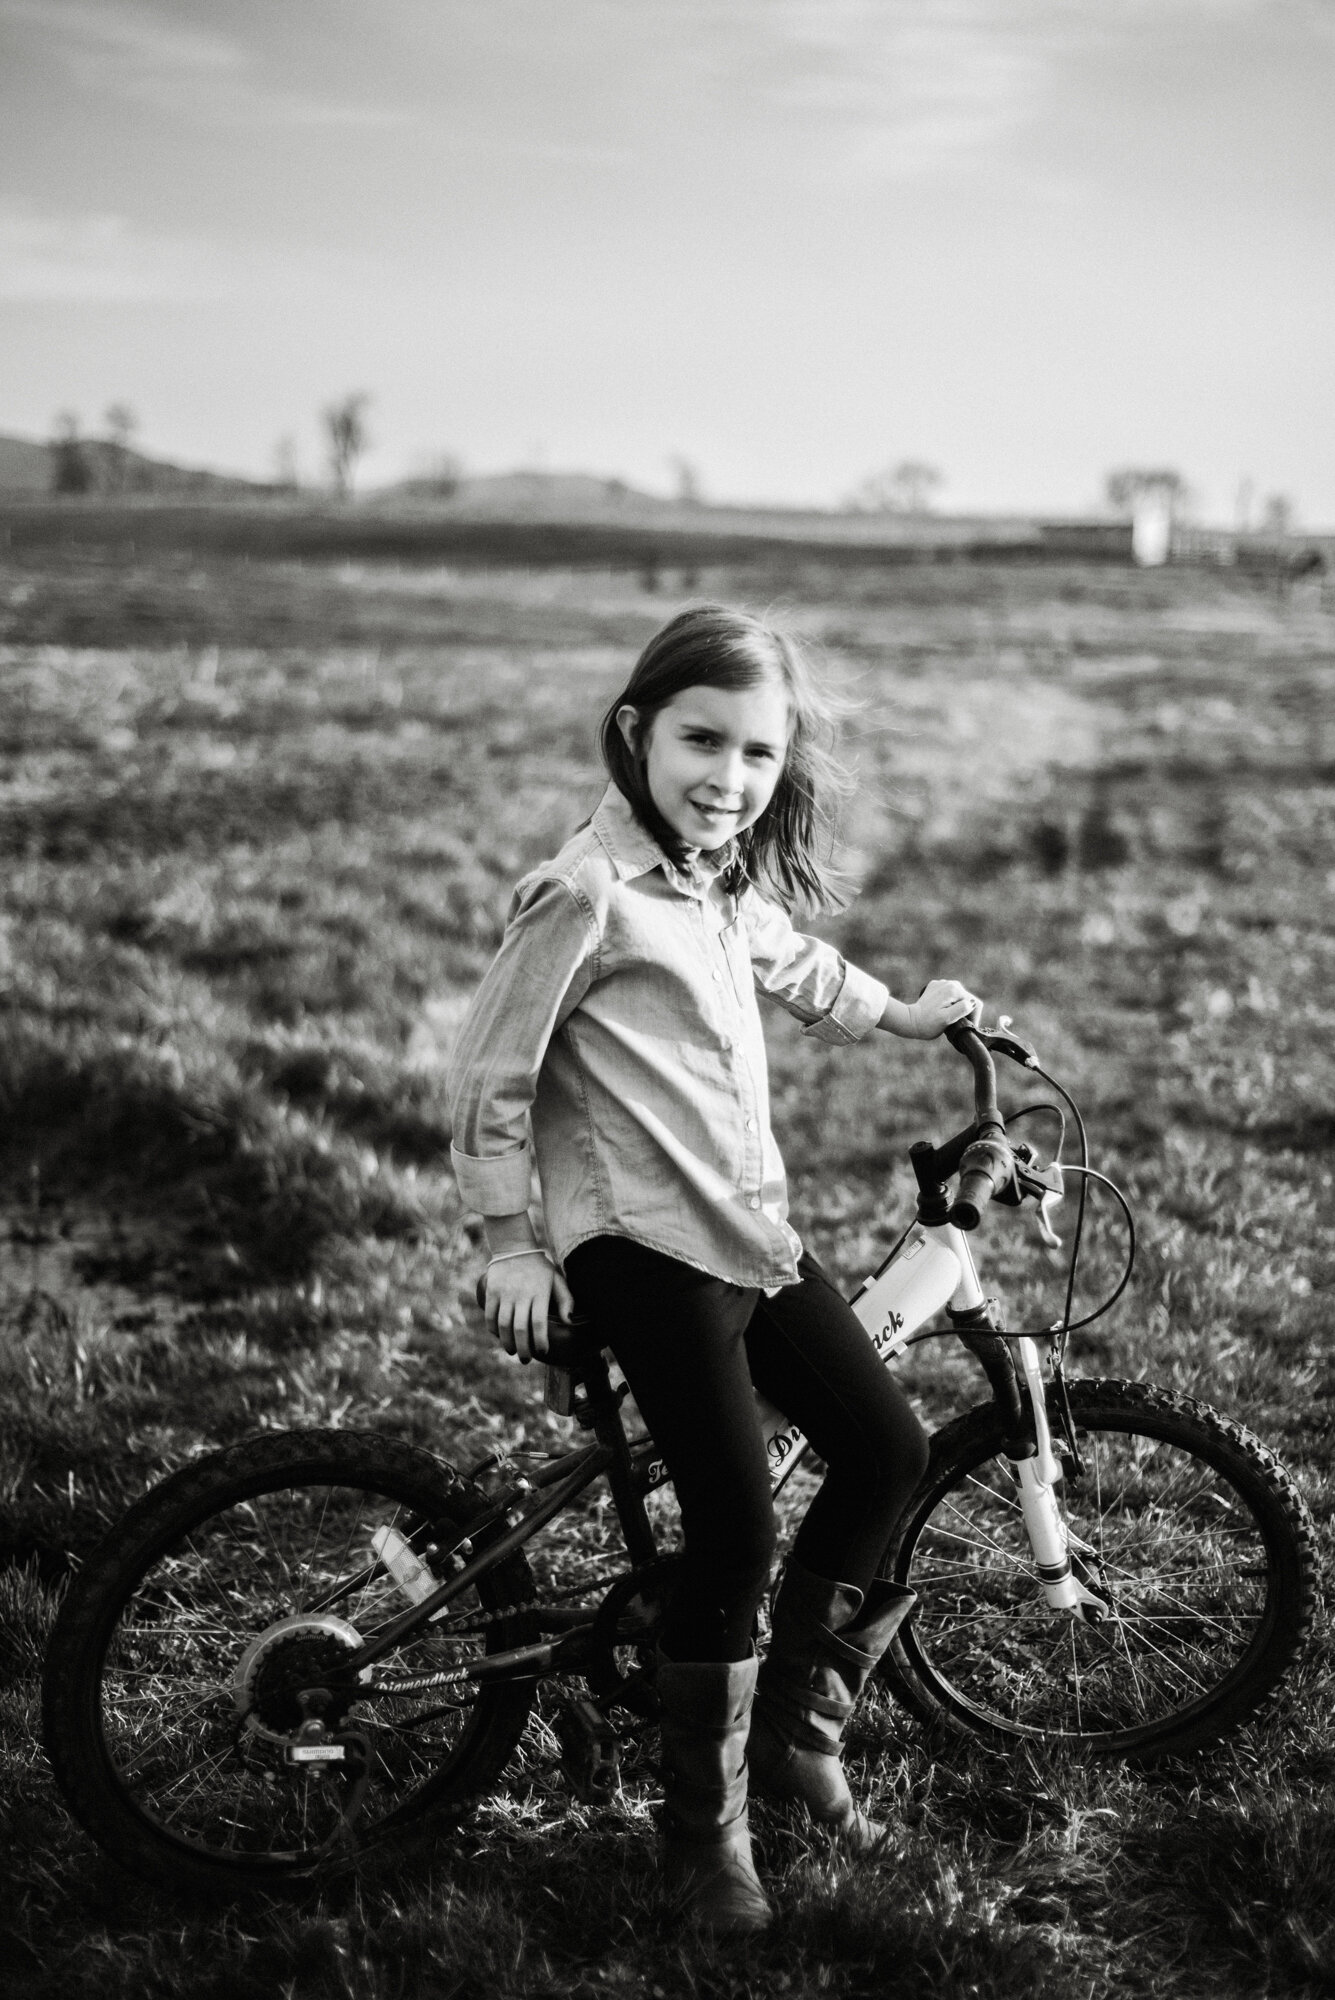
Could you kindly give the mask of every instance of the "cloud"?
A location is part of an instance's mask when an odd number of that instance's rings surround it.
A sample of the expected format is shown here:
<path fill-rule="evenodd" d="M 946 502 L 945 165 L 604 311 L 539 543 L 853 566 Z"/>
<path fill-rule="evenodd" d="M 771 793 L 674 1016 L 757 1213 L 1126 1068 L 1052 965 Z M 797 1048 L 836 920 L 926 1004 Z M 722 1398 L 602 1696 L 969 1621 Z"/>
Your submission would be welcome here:
<path fill-rule="evenodd" d="M 811 112 L 837 132 L 847 163 L 894 179 L 917 176 L 993 148 L 1031 120 L 1041 103 L 1072 9 L 1056 0 L 874 0 L 774 0 L 771 21 L 798 61 L 780 88 L 781 99 L 796 112 Z"/>
<path fill-rule="evenodd" d="M 95 5 L 86 0 L 2 0 L 0 20 L 35 31 L 41 40 L 86 80 L 121 85 L 168 74 L 229 72 L 245 67 L 245 53 L 221 35 L 174 20 L 168 20 L 142 6 L 111 0 Z"/>
<path fill-rule="evenodd" d="M 768 46 L 773 60 L 760 75 L 758 86 L 772 101 L 835 137 L 836 152 L 846 170 L 892 179 L 911 179 L 1002 152 L 1010 138 L 1036 123 L 1062 86 L 1063 69 L 1079 57 L 1120 46 L 1149 44 L 1159 33 L 1210 32 L 1229 20 L 1260 17 L 1268 0 L 1078 0 L 732 0 L 734 28 Z M 1291 0 L 1302 12 L 1314 0 Z"/>
<path fill-rule="evenodd" d="M 26 208 L 0 208 L 0 298 L 8 302 L 141 302 L 202 301 L 226 296 L 231 285 L 214 248 L 209 243 L 145 232 L 117 213 L 45 214 Z"/>
<path fill-rule="evenodd" d="M 335 302 L 346 298 L 350 288 L 384 287 L 387 273 L 373 256 L 287 244 L 273 246 L 237 239 L 154 230 L 117 211 L 44 211 L 31 205 L 0 202 L 0 303 L 197 304 L 259 297 L 271 306 L 281 298 Z"/>
<path fill-rule="evenodd" d="M 404 123 L 400 109 L 317 97 L 270 83 L 252 52 L 222 32 L 165 15 L 137 0 L 0 0 L 0 22 L 62 67 L 78 89 L 101 95 L 109 93 L 189 119 L 224 125 L 277 125 L 381 127 Z"/>

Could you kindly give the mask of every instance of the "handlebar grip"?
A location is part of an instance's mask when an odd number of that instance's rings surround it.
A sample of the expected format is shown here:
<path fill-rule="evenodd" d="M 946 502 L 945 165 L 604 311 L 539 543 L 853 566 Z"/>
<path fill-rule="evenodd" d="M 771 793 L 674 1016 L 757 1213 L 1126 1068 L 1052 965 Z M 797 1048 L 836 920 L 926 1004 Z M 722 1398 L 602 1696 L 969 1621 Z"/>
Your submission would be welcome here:
<path fill-rule="evenodd" d="M 948 1223 L 968 1232 L 978 1227 L 983 1209 L 992 1198 L 995 1190 L 991 1171 L 986 1168 L 975 1168 L 961 1174 L 958 1193 L 948 1213 Z"/>
<path fill-rule="evenodd" d="M 983 1209 L 1013 1176 L 1014 1162 L 1009 1145 L 1003 1138 L 992 1137 L 976 1141 L 968 1147 L 962 1158 L 958 1192 L 946 1220 L 962 1230 L 973 1230 L 978 1226 Z"/>
<path fill-rule="evenodd" d="M 944 1039 L 961 1054 L 971 1055 L 970 1039 L 977 1043 L 979 1050 L 986 1054 L 986 1045 L 977 1034 L 973 1022 L 966 1018 L 955 1023 L 944 1030 Z"/>
<path fill-rule="evenodd" d="M 485 1310 L 486 1302 L 486 1275 L 485 1271 L 479 1276 L 475 1289 L 475 1296 L 477 1304 L 480 1309 Z"/>

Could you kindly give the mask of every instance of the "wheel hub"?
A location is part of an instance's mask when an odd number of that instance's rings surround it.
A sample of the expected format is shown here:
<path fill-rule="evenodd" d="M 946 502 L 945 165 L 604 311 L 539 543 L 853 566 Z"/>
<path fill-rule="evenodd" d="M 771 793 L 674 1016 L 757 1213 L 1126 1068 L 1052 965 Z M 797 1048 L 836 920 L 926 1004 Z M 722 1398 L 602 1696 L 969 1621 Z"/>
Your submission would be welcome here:
<path fill-rule="evenodd" d="M 328 1689 L 330 1699 L 322 1705 L 319 1720 L 336 1728 L 356 1696 L 357 1685 L 347 1679 L 343 1663 L 362 1645 L 362 1637 L 350 1623 L 329 1615 L 297 1615 L 276 1623 L 251 1643 L 238 1664 L 232 1687 L 235 1708 L 249 1730 L 275 1743 L 288 1744 L 308 1718 L 300 1696 L 313 1686 Z M 368 1678 L 369 1670 L 363 1668 L 356 1681 Z"/>

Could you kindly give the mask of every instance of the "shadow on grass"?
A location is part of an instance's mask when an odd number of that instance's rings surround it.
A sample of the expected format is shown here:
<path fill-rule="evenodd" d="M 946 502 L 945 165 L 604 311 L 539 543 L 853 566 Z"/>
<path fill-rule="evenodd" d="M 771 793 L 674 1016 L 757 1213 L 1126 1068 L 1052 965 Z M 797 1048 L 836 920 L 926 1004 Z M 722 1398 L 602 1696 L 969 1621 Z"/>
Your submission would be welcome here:
<path fill-rule="evenodd" d="M 83 1055 L 22 1034 L 12 1037 L 0 1060 L 0 1170 L 16 1192 L 38 1181 L 49 1196 L 95 1196 L 116 1212 L 150 1218 L 164 1245 L 156 1279 L 187 1297 L 214 1297 L 244 1288 L 297 1281 L 314 1271 L 320 1250 L 334 1238 L 411 1234 L 421 1219 L 383 1183 L 365 1181 L 316 1132 L 296 1133 L 261 1091 L 236 1077 L 221 1060 L 209 1075 L 185 1077 L 179 1066 L 136 1051 L 98 1049 Z M 136 1279 L 144 1277 L 142 1245 L 131 1251 Z"/>

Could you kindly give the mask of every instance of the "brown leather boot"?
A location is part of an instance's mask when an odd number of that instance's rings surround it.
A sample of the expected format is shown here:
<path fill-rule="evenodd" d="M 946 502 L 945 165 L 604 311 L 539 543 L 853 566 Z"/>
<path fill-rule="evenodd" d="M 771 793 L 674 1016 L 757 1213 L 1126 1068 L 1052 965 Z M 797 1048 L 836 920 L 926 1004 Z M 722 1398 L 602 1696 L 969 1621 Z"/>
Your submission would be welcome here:
<path fill-rule="evenodd" d="M 677 1662 L 660 1655 L 656 1684 L 661 1707 L 662 1760 L 665 1789 L 663 1864 L 666 1887 L 697 1925 L 717 1935 L 744 1935 L 766 1928 L 773 1914 L 758 1880 L 752 1860 L 747 1814 L 747 1738 L 758 1664 L 755 1658 L 739 1663 Z"/>
<path fill-rule="evenodd" d="M 756 1795 L 804 1805 L 813 1821 L 831 1831 L 851 1854 L 866 1854 L 885 1836 L 886 1828 L 857 1810 L 839 1757 L 844 1729 L 869 1676 L 917 1600 L 913 1590 L 894 1584 L 875 1585 L 866 1598 L 857 1588 L 818 1577 L 790 1558 L 774 1603 L 770 1650 L 759 1677 L 749 1748 L 752 1789 Z"/>

